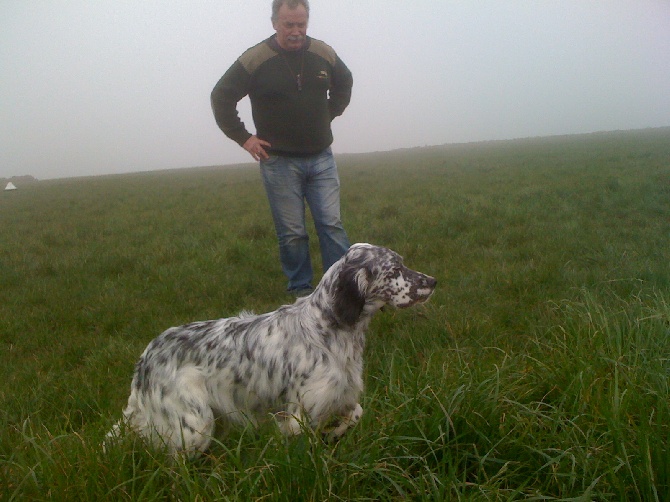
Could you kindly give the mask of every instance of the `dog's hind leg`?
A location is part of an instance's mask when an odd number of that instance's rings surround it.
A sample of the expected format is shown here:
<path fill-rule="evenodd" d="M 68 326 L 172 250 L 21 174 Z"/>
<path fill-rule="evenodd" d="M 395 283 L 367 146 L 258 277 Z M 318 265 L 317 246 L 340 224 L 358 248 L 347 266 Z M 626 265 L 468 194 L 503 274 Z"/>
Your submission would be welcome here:
<path fill-rule="evenodd" d="M 171 451 L 182 451 L 188 454 L 203 452 L 209 447 L 215 428 L 215 419 L 213 411 L 210 405 L 204 377 L 197 368 L 183 368 L 177 378 L 177 384 L 173 395 L 162 412 L 168 414 L 169 418 L 166 422 L 170 431 L 163 437 Z"/>
<path fill-rule="evenodd" d="M 173 441 L 168 445 L 172 451 L 181 451 L 189 455 L 206 451 L 211 442 L 215 426 L 214 416 L 210 407 L 204 408 L 194 408 L 192 412 L 188 412 L 182 415 L 179 419 L 180 420 L 176 438 L 172 437 Z M 173 439 L 177 439 L 176 443 Z"/>
<path fill-rule="evenodd" d="M 188 455 L 205 451 L 210 444 L 215 427 L 214 413 L 210 405 L 204 378 L 200 371 L 194 367 L 181 369 L 172 383 L 163 385 L 156 384 L 147 389 L 139 390 L 134 386 L 123 414 L 123 420 L 115 425 L 107 435 L 103 444 L 103 449 L 119 436 L 125 427 L 148 440 L 156 447 L 165 447 L 172 453 L 183 452 Z"/>
<path fill-rule="evenodd" d="M 210 405 L 203 375 L 196 367 L 181 368 L 170 386 L 156 386 L 150 390 L 144 392 L 131 403 L 124 412 L 129 427 L 148 439 L 157 447 L 165 447 L 172 453 L 184 453 L 190 455 L 205 451 L 210 444 L 215 426 L 215 417 Z"/>

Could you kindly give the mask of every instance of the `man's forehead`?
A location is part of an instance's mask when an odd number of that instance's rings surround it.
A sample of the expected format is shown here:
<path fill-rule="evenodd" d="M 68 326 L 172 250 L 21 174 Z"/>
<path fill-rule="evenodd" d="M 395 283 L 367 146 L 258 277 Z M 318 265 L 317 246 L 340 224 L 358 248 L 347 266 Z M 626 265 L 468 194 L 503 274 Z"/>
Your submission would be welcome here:
<path fill-rule="evenodd" d="M 285 19 L 290 20 L 296 20 L 298 19 L 305 20 L 308 18 L 306 8 L 301 4 L 299 4 L 294 7 L 290 7 L 284 3 L 280 8 L 278 12 L 278 17 L 283 20 Z"/>

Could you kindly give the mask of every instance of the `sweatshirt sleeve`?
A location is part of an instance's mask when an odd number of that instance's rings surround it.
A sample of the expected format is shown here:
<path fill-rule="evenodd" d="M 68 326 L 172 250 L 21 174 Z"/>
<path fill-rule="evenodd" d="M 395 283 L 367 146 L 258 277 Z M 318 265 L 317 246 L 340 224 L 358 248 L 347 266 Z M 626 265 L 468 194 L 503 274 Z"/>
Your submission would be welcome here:
<path fill-rule="evenodd" d="M 226 72 L 221 78 L 215 86 L 211 94 L 211 104 L 216 123 L 226 136 L 236 142 L 241 146 L 246 142 L 251 135 L 240 118 L 237 109 L 237 103 L 248 94 L 249 75 L 238 59 Z"/>
<path fill-rule="evenodd" d="M 329 99 L 328 103 L 331 119 L 341 115 L 350 102 L 353 84 L 353 77 L 351 72 L 341 59 L 337 57 L 334 65 L 331 86 L 329 93 Z"/>

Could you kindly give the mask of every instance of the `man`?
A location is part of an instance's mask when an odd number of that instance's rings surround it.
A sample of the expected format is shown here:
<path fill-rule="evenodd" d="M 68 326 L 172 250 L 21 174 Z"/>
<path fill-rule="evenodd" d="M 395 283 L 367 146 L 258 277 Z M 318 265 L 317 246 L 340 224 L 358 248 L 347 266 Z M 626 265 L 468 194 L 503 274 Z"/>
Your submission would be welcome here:
<path fill-rule="evenodd" d="M 313 275 L 305 219 L 305 200 L 309 205 L 319 240 L 324 272 L 349 249 L 349 242 L 340 217 L 340 186 L 338 172 L 330 146 L 333 140 L 330 121 L 342 114 L 349 103 L 353 81 L 351 73 L 330 46 L 306 35 L 309 16 L 309 0 L 273 0 L 271 21 L 276 34 L 246 51 L 228 70 L 216 85 L 211 95 L 212 107 L 217 124 L 225 134 L 249 152 L 260 164 L 261 173 L 271 210 L 279 243 L 281 266 L 288 279 L 288 290 L 299 297 L 311 291 Z M 249 95 L 256 134 L 248 132 L 237 111 L 237 102 Z"/>

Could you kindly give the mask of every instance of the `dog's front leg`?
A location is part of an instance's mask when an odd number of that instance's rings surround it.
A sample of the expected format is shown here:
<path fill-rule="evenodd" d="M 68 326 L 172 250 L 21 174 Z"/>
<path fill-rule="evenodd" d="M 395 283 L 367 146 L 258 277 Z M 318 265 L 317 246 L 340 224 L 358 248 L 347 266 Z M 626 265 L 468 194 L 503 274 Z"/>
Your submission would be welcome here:
<path fill-rule="evenodd" d="M 332 440 L 336 440 L 343 436 L 349 428 L 353 426 L 360 421 L 363 413 L 363 410 L 360 404 L 357 403 L 353 409 L 348 414 L 341 417 L 339 425 L 334 429 L 328 433 L 328 438 Z"/>
<path fill-rule="evenodd" d="M 292 412 L 290 411 L 277 413 L 275 416 L 279 421 L 279 427 L 281 432 L 286 436 L 291 436 L 301 434 L 304 420 L 303 414 L 295 410 Z"/>

